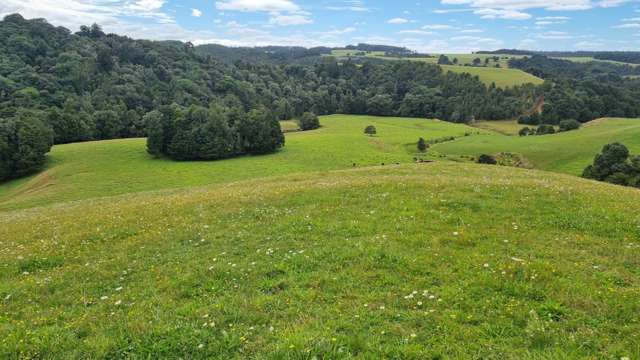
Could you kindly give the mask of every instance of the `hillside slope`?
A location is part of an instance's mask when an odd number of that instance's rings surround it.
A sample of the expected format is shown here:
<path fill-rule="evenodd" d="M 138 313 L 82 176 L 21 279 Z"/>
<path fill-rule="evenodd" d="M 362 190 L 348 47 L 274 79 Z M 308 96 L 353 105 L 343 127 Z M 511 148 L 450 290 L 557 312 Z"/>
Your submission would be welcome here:
<path fill-rule="evenodd" d="M 280 151 L 271 155 L 247 157 L 211 162 L 177 162 L 164 159 L 155 159 L 146 153 L 145 139 L 136 139 L 81 143 L 55 146 L 50 155 L 50 166 L 45 172 L 30 178 L 0 185 L 0 210 L 50 204 L 57 202 L 115 195 L 133 192 L 179 188 L 293 173 L 351 168 L 355 162 L 357 167 L 395 163 L 413 162 L 418 138 L 433 139 L 445 136 L 461 136 L 468 132 L 479 132 L 475 128 L 434 120 L 335 115 L 321 118 L 322 128 L 316 131 L 291 133 L 286 135 L 286 146 Z M 376 125 L 378 133 L 375 137 L 367 137 L 362 130 L 370 124 Z"/>
<path fill-rule="evenodd" d="M 560 175 L 519 169 L 448 163 L 394 166 L 289 176 L 188 190 L 131 195 L 0 214 L 0 315 L 0 357 L 114 358 L 118 357 L 249 358 L 450 358 L 635 358 L 640 356 L 640 326 L 638 322 L 640 287 L 640 191 Z"/>
<path fill-rule="evenodd" d="M 577 175 L 580 175 L 586 166 L 592 162 L 596 154 L 600 152 L 604 145 L 615 142 L 620 142 L 627 146 L 632 153 L 640 153 L 640 119 L 600 119 L 587 124 L 578 130 L 551 135 L 522 137 L 511 136 L 495 133 L 490 135 L 462 138 L 452 142 L 436 145 L 433 150 L 448 155 L 466 155 L 477 156 L 481 154 L 496 154 L 502 152 L 509 152 L 523 155 L 535 168 Z"/>

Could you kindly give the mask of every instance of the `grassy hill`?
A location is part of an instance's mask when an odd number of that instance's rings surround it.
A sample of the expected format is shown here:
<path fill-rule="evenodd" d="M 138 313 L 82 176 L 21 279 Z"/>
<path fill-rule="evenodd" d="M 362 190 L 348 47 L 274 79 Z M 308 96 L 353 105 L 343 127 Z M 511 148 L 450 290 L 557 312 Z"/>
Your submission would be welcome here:
<path fill-rule="evenodd" d="M 351 168 L 354 163 L 359 167 L 375 165 L 413 162 L 418 138 L 433 139 L 445 136 L 461 136 L 468 132 L 478 132 L 479 130 L 465 126 L 434 120 L 426 120 L 335 115 L 321 118 L 322 128 L 316 131 L 287 133 L 285 148 L 277 153 L 263 156 L 246 157 L 214 162 L 176 162 L 164 159 L 153 159 L 146 151 L 145 139 L 133 139 L 83 143 L 55 146 L 50 155 L 50 165 L 45 171 L 33 177 L 0 185 L 0 210 L 28 207 L 65 201 L 171 188 L 179 188 L 293 173 Z M 363 129 L 370 124 L 375 125 L 379 134 L 374 137 L 364 136 Z"/>
<path fill-rule="evenodd" d="M 458 73 L 468 73 L 475 76 L 478 76 L 481 81 L 487 85 L 494 83 L 499 87 L 507 87 L 525 84 L 527 83 L 542 84 L 544 80 L 518 69 L 497 68 L 485 67 L 471 67 L 465 66 L 443 65 L 442 67 L 447 71 Z"/>
<path fill-rule="evenodd" d="M 519 169 L 447 163 L 382 167 L 287 176 L 186 190 L 129 195 L 0 214 L 0 261 L 3 265 L 0 284 L 0 357 L 70 357 L 309 358 L 385 357 L 390 358 L 608 358 L 639 357 L 640 268 L 640 191 L 584 180 L 569 176 Z"/>
<path fill-rule="evenodd" d="M 479 54 L 445 54 L 452 60 L 457 57 L 460 65 L 442 65 L 443 69 L 457 73 L 470 73 L 471 75 L 478 76 L 481 81 L 487 85 L 494 83 L 499 87 L 508 87 L 520 85 L 528 83 L 539 84 L 543 83 L 543 80 L 537 77 L 518 69 L 508 69 L 508 60 L 505 55 L 500 55 L 500 60 L 498 63 L 503 67 L 499 68 L 494 68 L 495 62 L 491 61 L 488 67 L 479 67 L 463 66 L 464 64 L 472 64 L 474 58 L 480 58 L 484 64 L 485 58 L 493 58 L 495 55 Z M 384 52 L 366 52 L 364 56 L 373 58 L 389 60 L 397 60 L 420 61 L 436 64 L 438 60 L 438 56 L 421 58 L 401 58 L 385 56 Z M 332 56 L 341 57 L 356 57 L 361 52 L 354 50 L 332 50 Z M 518 57 L 516 56 L 507 56 L 510 57 Z"/>
<path fill-rule="evenodd" d="M 588 124 L 579 130 L 551 135 L 526 137 L 508 136 L 497 133 L 481 136 L 459 139 L 453 142 L 436 145 L 433 150 L 449 156 L 468 155 L 477 156 L 481 154 L 495 154 L 503 152 L 517 153 L 525 157 L 535 168 L 577 175 L 581 174 L 585 167 L 591 163 L 595 155 L 608 143 L 620 142 L 627 146 L 632 153 L 640 153 L 640 119 L 601 119 Z"/>

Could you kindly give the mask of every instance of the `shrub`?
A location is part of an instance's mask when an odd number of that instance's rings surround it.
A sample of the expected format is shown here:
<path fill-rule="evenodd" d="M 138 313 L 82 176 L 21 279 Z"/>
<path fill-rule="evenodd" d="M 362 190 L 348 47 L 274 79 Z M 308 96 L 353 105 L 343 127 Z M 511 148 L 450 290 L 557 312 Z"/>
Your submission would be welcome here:
<path fill-rule="evenodd" d="M 534 131 L 528 127 L 523 127 L 519 132 L 519 136 L 528 136 L 536 133 Z"/>
<path fill-rule="evenodd" d="M 519 118 L 518 121 L 519 124 L 530 125 L 539 125 L 541 121 L 539 113 L 535 113 L 531 115 L 524 115 Z"/>
<path fill-rule="evenodd" d="M 53 143 L 53 134 L 50 128 L 44 125 L 38 117 L 32 113 L 20 113 L 16 117 L 5 119 L 0 119 L 0 181 L 3 181 L 20 177 L 30 174 L 40 169 L 44 164 L 46 160 L 46 155 L 50 150 Z"/>
<path fill-rule="evenodd" d="M 483 155 L 480 155 L 477 161 L 477 163 L 482 164 L 496 165 L 497 163 L 497 161 L 493 156 L 485 154 L 481 154 Z"/>
<path fill-rule="evenodd" d="M 417 149 L 421 152 L 425 152 L 427 150 L 428 146 L 423 137 L 419 138 L 417 145 Z"/>
<path fill-rule="evenodd" d="M 300 118 L 298 121 L 298 124 L 301 130 L 304 131 L 313 130 L 319 128 L 320 126 L 319 120 L 317 115 L 313 113 L 309 112 L 305 112 Z"/>
<path fill-rule="evenodd" d="M 371 125 L 369 125 L 365 128 L 364 133 L 370 136 L 377 134 L 377 130 L 376 130 L 375 126 Z"/>
<path fill-rule="evenodd" d="M 565 131 L 569 131 L 578 129 L 581 127 L 581 123 L 576 120 L 564 120 L 559 123 L 559 130 L 563 132 Z"/>
<path fill-rule="evenodd" d="M 555 129 L 552 125 L 548 125 L 544 124 L 539 126 L 536 132 L 537 135 L 544 135 L 551 134 L 555 134 Z"/>

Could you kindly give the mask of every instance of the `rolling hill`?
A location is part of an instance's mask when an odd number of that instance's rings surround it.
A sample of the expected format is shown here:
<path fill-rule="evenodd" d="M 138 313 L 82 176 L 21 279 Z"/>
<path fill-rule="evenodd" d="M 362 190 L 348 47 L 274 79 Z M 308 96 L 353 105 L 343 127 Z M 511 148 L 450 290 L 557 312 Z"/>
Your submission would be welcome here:
<path fill-rule="evenodd" d="M 455 58 L 460 61 L 460 65 L 441 65 L 444 70 L 456 73 L 468 73 L 474 76 L 478 76 L 481 81 L 487 86 L 495 83 L 497 87 L 505 88 L 530 83 L 538 85 L 544 82 L 542 79 L 521 70 L 508 68 L 508 60 L 502 56 L 499 62 L 501 68 L 491 67 L 496 63 L 491 60 L 489 67 L 482 67 L 462 66 L 471 64 L 474 58 L 480 58 L 484 62 L 486 58 L 492 58 L 496 55 L 478 54 L 445 54 L 452 60 Z M 402 60 L 407 61 L 416 61 L 436 64 L 438 61 L 438 54 L 431 57 L 399 57 L 385 56 L 385 52 L 365 52 L 354 50 L 333 50 L 331 55 L 339 58 L 358 57 L 371 58 L 396 61 Z M 511 57 L 520 57 L 518 56 L 508 56 Z"/>
<path fill-rule="evenodd" d="M 125 195 L 0 214 L 1 263 L 0 301 L 0 356 L 77 358 L 149 357 L 226 358 L 347 358 L 354 357 L 421 358 L 442 357 L 465 358 L 615 358 L 639 356 L 639 280 L 640 193 L 636 190 L 545 172 L 444 162 L 292 175 L 191 189 Z"/>
<path fill-rule="evenodd" d="M 35 176 L 0 185 L 0 210 L 28 207 L 65 201 L 107 196 L 133 192 L 187 187 L 293 173 L 341 169 L 374 165 L 413 162 L 416 155 L 415 145 L 420 137 L 435 139 L 447 136 L 462 136 L 466 133 L 479 133 L 478 129 L 442 121 L 376 117 L 335 115 L 321 118 L 322 128 L 316 131 L 289 133 L 286 137 L 286 146 L 276 154 L 239 158 L 213 162 L 176 162 L 165 159 L 153 159 L 146 151 L 145 139 L 134 139 L 79 143 L 55 146 L 50 155 L 50 166 L 43 172 Z M 379 132 L 376 137 L 368 137 L 362 133 L 368 124 L 374 124 Z"/>
<path fill-rule="evenodd" d="M 450 156 L 464 155 L 477 156 L 481 154 L 495 154 L 503 152 L 515 153 L 521 155 L 529 161 L 535 168 L 566 173 L 574 175 L 580 175 L 586 166 L 592 162 L 595 155 L 600 152 L 604 145 L 615 142 L 620 142 L 627 146 L 632 153 L 640 153 L 640 119 L 600 119 L 587 124 L 579 130 L 551 135 L 522 137 L 504 135 L 496 132 L 492 134 L 459 139 L 455 141 L 437 145 L 433 148 L 436 152 Z"/>

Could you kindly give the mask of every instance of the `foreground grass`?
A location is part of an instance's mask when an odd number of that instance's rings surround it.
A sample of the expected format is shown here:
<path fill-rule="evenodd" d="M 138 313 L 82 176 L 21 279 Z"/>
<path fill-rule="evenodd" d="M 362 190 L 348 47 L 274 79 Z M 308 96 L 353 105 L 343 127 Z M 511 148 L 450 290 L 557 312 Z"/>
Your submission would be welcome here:
<path fill-rule="evenodd" d="M 39 206 L 58 202 L 169 188 L 179 188 L 293 173 L 351 168 L 354 163 L 359 167 L 395 163 L 413 162 L 418 138 L 432 139 L 447 136 L 460 136 L 468 132 L 478 132 L 475 128 L 434 120 L 429 120 L 335 115 L 321 118 L 322 128 L 314 131 L 290 133 L 286 134 L 286 146 L 279 152 L 263 156 L 245 157 L 215 162 L 177 162 L 165 159 L 155 159 L 146 153 L 145 139 L 132 139 L 71 144 L 54 147 L 50 155 L 50 164 L 47 170 L 34 177 L 0 185 L 0 210 Z M 371 124 L 375 125 L 379 134 L 374 137 L 365 136 L 362 129 Z"/>
<path fill-rule="evenodd" d="M 604 358 L 639 357 L 640 267 L 640 191 L 555 174 L 509 168 L 446 163 L 424 165 L 391 166 L 267 179 L 189 190 L 131 195 L 0 214 L 0 357 L 5 358 L 267 358 L 278 359 L 347 358 Z"/>
<path fill-rule="evenodd" d="M 495 154 L 503 152 L 517 153 L 523 156 L 536 168 L 566 173 L 576 175 L 580 175 L 586 166 L 593 162 L 595 155 L 600 152 L 604 145 L 615 142 L 620 142 L 627 146 L 633 154 L 640 153 L 640 119 L 601 119 L 588 124 L 579 130 L 551 135 L 522 137 L 512 136 L 507 136 L 497 133 L 491 135 L 462 138 L 452 142 L 436 145 L 433 149 L 440 153 L 453 156 L 464 155 L 477 156 L 481 154 Z"/>

